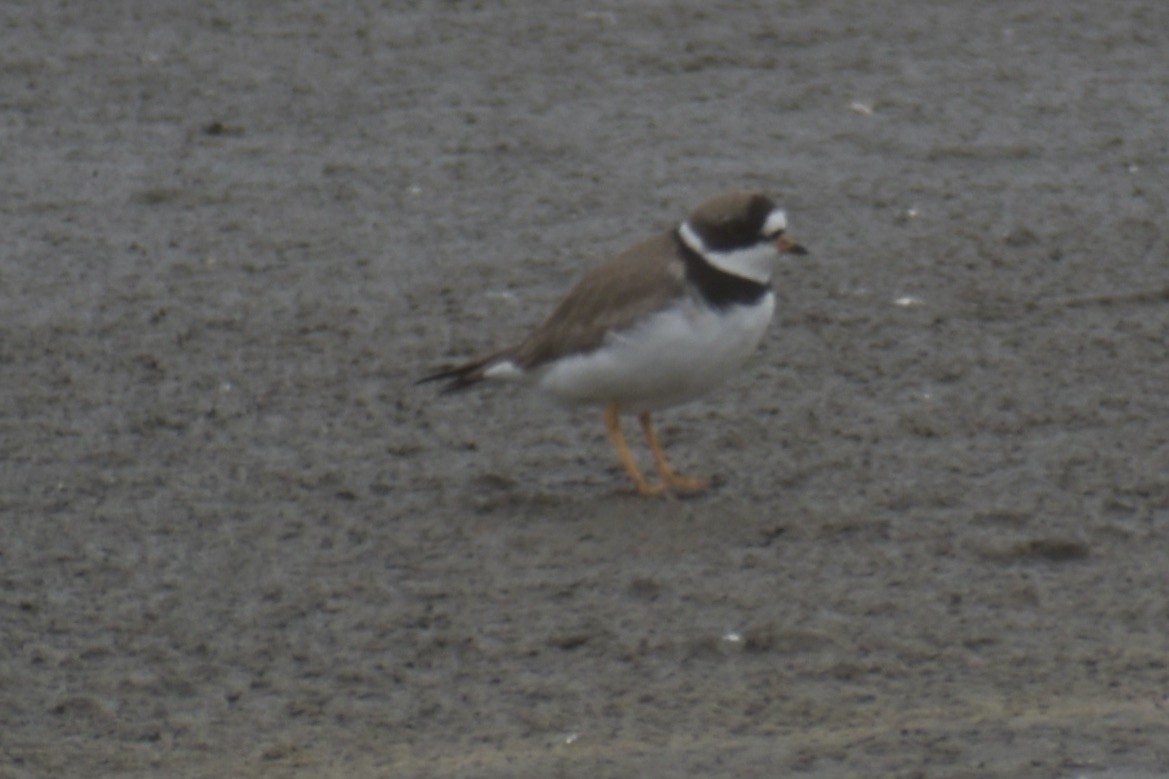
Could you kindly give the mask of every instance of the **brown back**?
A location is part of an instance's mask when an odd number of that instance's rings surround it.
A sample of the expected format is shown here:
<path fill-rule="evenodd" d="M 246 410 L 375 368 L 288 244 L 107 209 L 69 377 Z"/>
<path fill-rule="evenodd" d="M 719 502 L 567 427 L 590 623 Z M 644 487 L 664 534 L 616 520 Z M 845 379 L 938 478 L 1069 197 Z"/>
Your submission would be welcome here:
<path fill-rule="evenodd" d="M 624 330 L 646 315 L 665 308 L 683 292 L 685 285 L 685 268 L 676 250 L 676 238 L 671 231 L 647 240 L 612 258 L 584 276 L 555 310 L 511 355 L 520 368 L 529 369 L 566 355 L 591 351 L 601 345 L 607 333 Z"/>

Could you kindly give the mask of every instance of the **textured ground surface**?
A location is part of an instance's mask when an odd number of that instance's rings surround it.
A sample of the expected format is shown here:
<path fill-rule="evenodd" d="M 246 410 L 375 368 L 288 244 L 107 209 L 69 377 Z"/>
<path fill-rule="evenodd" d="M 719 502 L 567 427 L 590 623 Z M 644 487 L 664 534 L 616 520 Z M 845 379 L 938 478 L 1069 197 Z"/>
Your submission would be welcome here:
<path fill-rule="evenodd" d="M 21 3 L 0 10 L 0 626 L 0 777 L 639 777 L 643 776 L 1152 777 L 1169 773 L 1169 316 L 1166 215 L 1169 198 L 1169 6 L 1155 2 L 955 2 L 868 7 L 840 0 L 780 3 L 142 3 Z M 696 500 L 634 499 L 593 412 L 563 412 L 510 387 L 449 399 L 410 384 L 428 369 L 519 337 L 589 265 L 731 186 L 763 187 L 788 205 L 793 231 L 815 254 L 779 278 L 780 313 L 757 358 L 718 395 L 660 417 L 664 441 L 681 470 L 717 477 L 719 488 Z"/>

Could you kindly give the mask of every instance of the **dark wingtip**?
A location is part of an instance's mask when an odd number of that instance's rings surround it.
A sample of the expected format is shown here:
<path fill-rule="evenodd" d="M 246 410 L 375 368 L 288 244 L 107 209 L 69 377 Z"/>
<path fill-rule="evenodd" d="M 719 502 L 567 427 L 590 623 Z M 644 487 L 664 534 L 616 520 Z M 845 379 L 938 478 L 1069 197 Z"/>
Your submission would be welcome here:
<path fill-rule="evenodd" d="M 437 382 L 446 382 L 439 390 L 439 394 L 448 394 L 467 389 L 482 380 L 482 376 L 477 376 L 472 373 L 479 366 L 462 366 L 426 376 L 414 382 L 414 386 Z"/>
<path fill-rule="evenodd" d="M 501 356 L 505 352 L 501 352 L 471 362 L 451 367 L 423 377 L 414 382 L 415 386 L 435 382 L 447 382 L 439 389 L 440 394 L 448 394 L 468 389 L 484 380 L 484 369 Z"/>
<path fill-rule="evenodd" d="M 438 381 L 452 377 L 452 371 L 448 370 L 445 370 L 438 373 L 425 376 L 413 382 L 414 386 L 417 386 Z"/>
<path fill-rule="evenodd" d="M 444 395 L 465 391 L 476 385 L 483 380 L 483 376 L 473 376 L 471 377 L 462 376 L 453 378 L 440 388 L 439 394 Z"/>

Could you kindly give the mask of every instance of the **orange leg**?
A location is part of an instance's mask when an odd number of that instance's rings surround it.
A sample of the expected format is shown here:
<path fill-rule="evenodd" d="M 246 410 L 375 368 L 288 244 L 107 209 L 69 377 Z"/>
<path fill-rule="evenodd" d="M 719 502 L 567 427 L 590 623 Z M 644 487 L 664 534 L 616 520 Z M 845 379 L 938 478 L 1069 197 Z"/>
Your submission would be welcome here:
<path fill-rule="evenodd" d="M 635 485 L 637 492 L 642 495 L 658 495 L 663 493 L 666 488 L 665 484 L 651 484 L 644 477 L 638 467 L 620 429 L 619 422 L 619 410 L 617 402 L 612 402 L 606 408 L 604 415 L 605 424 L 610 437 L 617 451 L 622 463 Z"/>
<path fill-rule="evenodd" d="M 644 412 L 639 416 L 639 420 L 663 483 L 667 487 L 687 492 L 697 492 L 709 488 L 709 481 L 705 479 L 682 476 L 675 473 L 669 464 L 652 426 L 651 416 L 649 412 Z"/>

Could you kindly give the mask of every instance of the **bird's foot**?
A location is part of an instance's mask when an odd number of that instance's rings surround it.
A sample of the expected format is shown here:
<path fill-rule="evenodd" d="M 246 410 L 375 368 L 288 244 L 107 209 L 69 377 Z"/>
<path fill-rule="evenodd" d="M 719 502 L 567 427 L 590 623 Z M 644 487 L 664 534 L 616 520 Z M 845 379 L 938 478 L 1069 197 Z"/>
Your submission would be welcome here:
<path fill-rule="evenodd" d="M 663 483 L 652 483 L 644 480 L 639 481 L 635 481 L 635 488 L 638 495 L 645 496 L 662 496 L 667 490 L 667 485 Z"/>
<path fill-rule="evenodd" d="M 702 478 L 684 476 L 671 473 L 668 477 L 664 479 L 664 486 L 672 490 L 689 493 L 695 493 L 704 491 L 710 488 L 711 484 L 710 480 Z"/>

